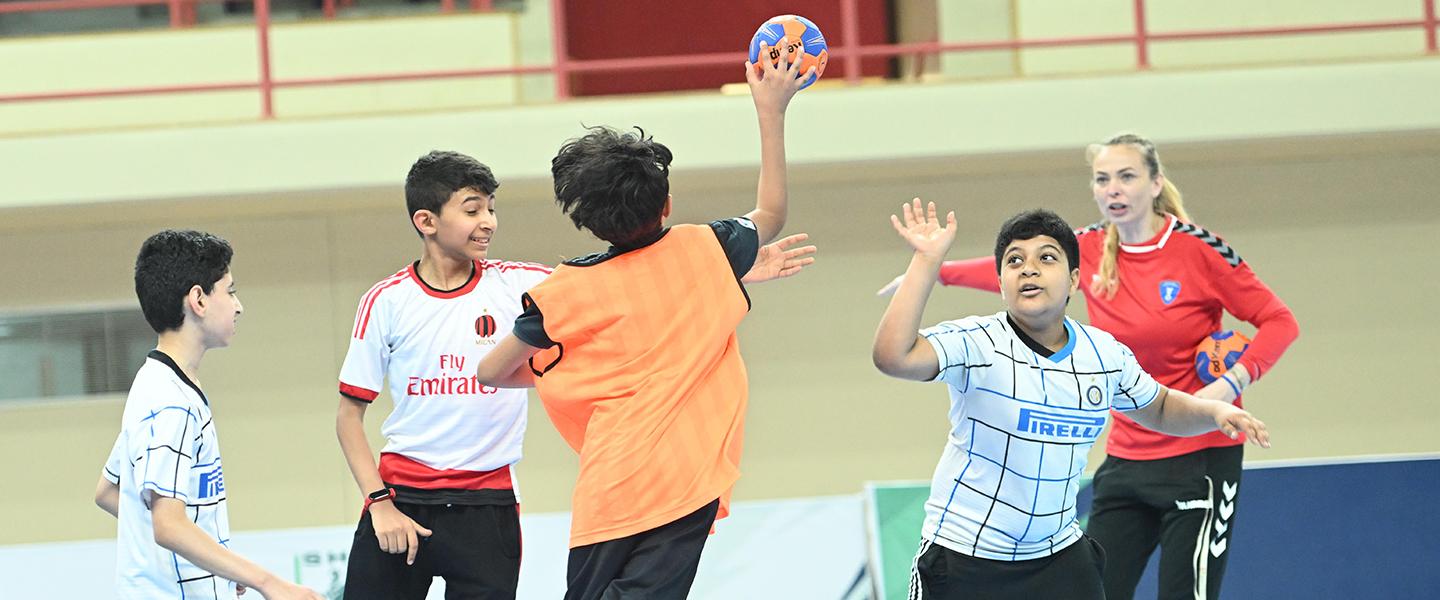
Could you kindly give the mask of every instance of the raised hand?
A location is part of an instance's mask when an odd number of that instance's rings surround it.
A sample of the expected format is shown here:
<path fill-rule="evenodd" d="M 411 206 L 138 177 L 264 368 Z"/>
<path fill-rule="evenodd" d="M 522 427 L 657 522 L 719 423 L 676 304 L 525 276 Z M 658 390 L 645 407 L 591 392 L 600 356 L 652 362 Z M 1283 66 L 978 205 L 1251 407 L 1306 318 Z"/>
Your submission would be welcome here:
<path fill-rule="evenodd" d="M 928 211 L 922 212 L 921 201 L 918 197 L 911 202 L 902 205 L 903 219 L 892 214 L 891 219 L 894 228 L 916 253 L 935 260 L 941 260 L 948 251 L 956 236 L 956 217 L 953 211 L 948 212 L 946 224 L 942 226 L 938 218 L 934 202 L 928 203 Z"/>
<path fill-rule="evenodd" d="M 814 245 L 786 249 L 808 239 L 808 234 L 800 233 L 783 238 L 773 243 L 760 248 L 753 266 L 741 280 L 745 283 L 755 283 L 789 277 L 797 273 L 815 261 L 814 255 L 817 249 Z"/>
<path fill-rule="evenodd" d="M 768 58 L 772 47 L 762 42 L 759 53 L 759 69 L 755 63 L 746 62 L 746 76 L 757 111 L 763 113 L 784 113 L 788 104 L 803 83 L 815 74 L 815 67 L 810 67 L 801 78 L 799 70 L 798 52 L 781 52 L 779 62 L 771 62 Z"/>

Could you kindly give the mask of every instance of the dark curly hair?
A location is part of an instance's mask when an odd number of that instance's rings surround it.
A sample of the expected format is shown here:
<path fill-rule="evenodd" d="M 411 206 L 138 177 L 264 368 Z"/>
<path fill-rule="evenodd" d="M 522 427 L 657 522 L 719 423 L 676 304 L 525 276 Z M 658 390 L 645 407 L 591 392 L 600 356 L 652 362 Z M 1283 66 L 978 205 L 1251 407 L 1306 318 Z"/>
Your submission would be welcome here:
<path fill-rule="evenodd" d="M 1071 226 L 1055 213 L 1044 209 L 1033 209 L 1013 216 L 1003 224 L 997 236 L 994 252 L 997 273 L 1001 272 L 1003 253 L 1013 241 L 1030 239 L 1040 236 L 1048 236 L 1056 240 L 1067 256 L 1069 271 L 1080 267 L 1080 251 L 1077 239 Z"/>
<path fill-rule="evenodd" d="M 135 262 L 135 290 L 145 319 L 156 333 L 179 329 L 184 321 L 183 300 L 193 287 L 198 285 L 205 294 L 211 294 L 216 283 L 229 271 L 233 250 L 228 241 L 209 233 L 187 230 L 165 230 L 151 236 L 142 245 Z"/>
<path fill-rule="evenodd" d="M 657 231 L 669 193 L 668 174 L 673 155 L 667 147 L 655 141 L 637 126 L 634 133 L 623 133 L 612 128 L 599 126 L 587 128 L 589 133 L 564 144 L 551 162 L 556 201 L 578 229 L 586 229 L 596 236 L 617 246 L 626 246 Z"/>
<path fill-rule="evenodd" d="M 438 215 L 452 194 L 463 189 L 474 188 L 486 194 L 494 194 L 499 185 L 490 168 L 470 156 L 452 151 L 432 151 L 417 160 L 410 169 L 405 182 L 405 195 L 408 214 L 411 218 L 418 210 L 427 210 Z"/>

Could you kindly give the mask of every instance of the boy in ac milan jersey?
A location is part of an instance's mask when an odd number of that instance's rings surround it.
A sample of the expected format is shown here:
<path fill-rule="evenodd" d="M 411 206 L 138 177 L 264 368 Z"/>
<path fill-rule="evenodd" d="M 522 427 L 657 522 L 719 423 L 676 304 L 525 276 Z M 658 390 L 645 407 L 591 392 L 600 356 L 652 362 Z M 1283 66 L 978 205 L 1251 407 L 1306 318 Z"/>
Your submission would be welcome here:
<path fill-rule="evenodd" d="M 475 365 L 508 330 L 520 312 L 519 295 L 543 279 L 551 269 L 539 264 L 488 260 L 488 250 L 497 226 L 494 194 L 499 185 L 489 168 L 468 156 L 453 152 L 430 152 L 412 165 L 405 184 L 407 210 L 424 247 L 420 258 L 376 284 L 361 297 L 339 383 L 340 400 L 336 428 L 343 453 L 366 501 L 350 552 L 345 599 L 424 599 L 434 577 L 444 577 L 449 598 L 514 598 L 518 578 L 521 544 L 514 464 L 519 460 L 526 423 L 527 392 L 481 385 L 470 376 Z M 386 441 L 377 464 L 364 431 L 363 417 L 388 380 L 394 407 L 381 429 Z"/>

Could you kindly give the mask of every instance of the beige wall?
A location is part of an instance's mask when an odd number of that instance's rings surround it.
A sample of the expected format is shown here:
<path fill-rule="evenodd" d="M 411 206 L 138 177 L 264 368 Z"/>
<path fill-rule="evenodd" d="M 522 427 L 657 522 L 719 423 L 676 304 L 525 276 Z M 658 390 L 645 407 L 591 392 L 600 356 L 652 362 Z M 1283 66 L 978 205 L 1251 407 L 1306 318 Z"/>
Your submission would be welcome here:
<path fill-rule="evenodd" d="M 226 83 L 257 83 L 260 76 L 256 28 L 249 25 L 0 40 L 0 95 L 29 94 Z M 270 33 L 272 78 L 286 80 L 510 67 L 518 63 L 517 14 L 494 13 L 274 24 Z M 261 94 L 248 90 L 10 103 L 0 103 L 0 136 L 139 126 L 169 126 L 257 120 L 261 113 Z M 400 110 L 427 111 L 514 104 L 520 97 L 517 77 L 486 77 L 318 86 L 276 89 L 273 99 L 275 115 L 284 117 L 356 115 Z"/>
<path fill-rule="evenodd" d="M 956 42 L 1132 35 L 1135 30 L 1133 0 L 1093 0 L 1085 2 L 1062 0 L 933 0 L 939 7 L 940 40 Z M 1149 58 L 1152 69 L 1170 69 L 1420 56 L 1424 53 L 1424 35 L 1418 27 L 1409 29 L 1208 40 L 1150 41 Z M 1146 27 L 1151 34 L 1232 29 L 1275 28 L 1414 20 L 1423 18 L 1423 3 L 1413 0 L 1370 0 L 1363 2 L 1316 2 L 1307 0 L 1182 2 L 1149 0 L 1146 4 Z M 942 75 L 955 78 L 1081 74 L 1134 70 L 1137 54 L 1132 42 L 1114 44 L 950 54 L 942 58 Z"/>
<path fill-rule="evenodd" d="M 668 142 L 687 171 L 752 167 L 759 163 L 753 104 L 745 95 L 694 94 L 596 98 L 502 109 L 424 113 L 359 118 L 291 119 L 223 126 L 151 128 L 50 136 L 0 137 L 0 207 L 204 197 L 222 195 L 380 187 L 392 184 L 394 166 L 437 146 L 488 156 L 492 167 L 512 178 L 547 178 L 549 162 L 560 142 L 579 133 L 581 124 L 640 125 Z M 950 156 L 1079 147 L 1108 132 L 1134 127 L 1169 143 L 1440 129 L 1440 112 L 1424 100 L 1440 96 L 1440 58 L 1273 68 L 1122 74 L 1085 78 L 1038 78 L 932 84 L 812 88 L 797 97 L 787 113 L 787 156 L 795 165 Z M 82 168 L 88 185 L 68 185 Z"/>
<path fill-rule="evenodd" d="M 335 383 L 356 301 L 368 286 L 417 256 L 418 243 L 403 217 L 398 187 L 108 206 L 7 210 L 0 228 L 0 310 L 131 301 L 130 267 L 140 240 L 160 227 L 196 227 L 225 235 L 238 248 L 234 269 L 246 311 L 235 346 L 209 354 L 202 371 L 223 439 L 236 530 L 348 523 L 360 502 L 333 438 Z M 1301 324 L 1302 338 L 1246 400 L 1272 426 L 1275 448 L 1248 454 L 1252 460 L 1440 450 L 1440 410 L 1415 380 L 1429 351 L 1421 345 L 1440 325 L 1431 304 L 1440 294 L 1440 275 L 1425 242 L 1440 223 L 1432 192 L 1440 186 L 1440 133 L 1161 146 L 1197 220 L 1224 235 L 1294 310 Z M 1001 219 L 1022 208 L 1048 205 L 1079 225 L 1095 219 L 1078 147 L 1024 154 L 811 166 L 794 170 L 790 231 L 808 231 L 822 248 L 819 262 L 801 277 L 752 287 L 755 308 L 742 328 L 743 349 L 753 381 L 743 478 L 735 495 L 740 499 L 855 493 L 866 479 L 927 479 L 944 441 L 946 393 L 941 387 L 886 379 L 869 365 L 869 340 L 884 303 L 872 291 L 905 266 L 908 257 L 885 222 L 898 203 L 916 194 L 961 211 L 961 236 L 952 257 L 984 255 Z M 90 503 L 90 495 L 118 425 L 121 401 L 109 400 L 0 408 L 0 478 L 13 493 L 0 497 L 0 544 L 112 536 L 114 524 Z M 501 228 L 495 251 L 500 258 L 552 262 L 601 247 L 572 228 L 546 199 L 544 182 L 507 181 L 501 189 Z M 520 474 L 528 512 L 567 510 L 576 462 L 535 405 Z M 737 214 L 753 201 L 753 170 L 688 173 L 676 163 L 677 220 L 697 221 Z M 948 288 L 935 294 L 926 321 L 1000 310 L 998 297 Z M 368 421 L 373 431 L 390 406 L 382 397 Z M 391 168 L 398 181 L 408 164 Z"/>

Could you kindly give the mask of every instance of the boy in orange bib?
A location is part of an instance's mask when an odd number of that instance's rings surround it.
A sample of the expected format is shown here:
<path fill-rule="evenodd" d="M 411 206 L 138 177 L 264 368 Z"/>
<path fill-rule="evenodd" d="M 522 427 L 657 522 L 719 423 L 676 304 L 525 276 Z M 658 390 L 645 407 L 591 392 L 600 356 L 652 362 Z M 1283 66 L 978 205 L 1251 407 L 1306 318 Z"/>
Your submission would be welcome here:
<path fill-rule="evenodd" d="M 763 273 L 751 273 L 760 248 L 782 231 L 787 213 L 783 127 L 785 109 L 801 84 L 797 65 L 781 64 L 746 70 L 760 124 L 762 164 L 756 209 L 744 216 L 700 225 L 663 225 L 671 207 L 668 180 L 671 151 L 647 136 L 598 127 L 563 146 L 551 164 L 557 201 L 575 224 L 613 245 L 608 251 L 567 261 L 521 299 L 525 307 L 514 328 L 479 365 L 476 379 L 491 386 L 535 385 L 551 420 L 580 458 L 580 471 L 574 494 L 567 600 L 617 597 L 680 598 L 688 594 L 712 522 L 727 514 L 730 491 L 737 479 L 748 390 L 735 330 L 750 307 L 743 283 L 791 275 L 813 259 L 798 257 L 814 248 L 793 249 L 796 259 Z"/>

